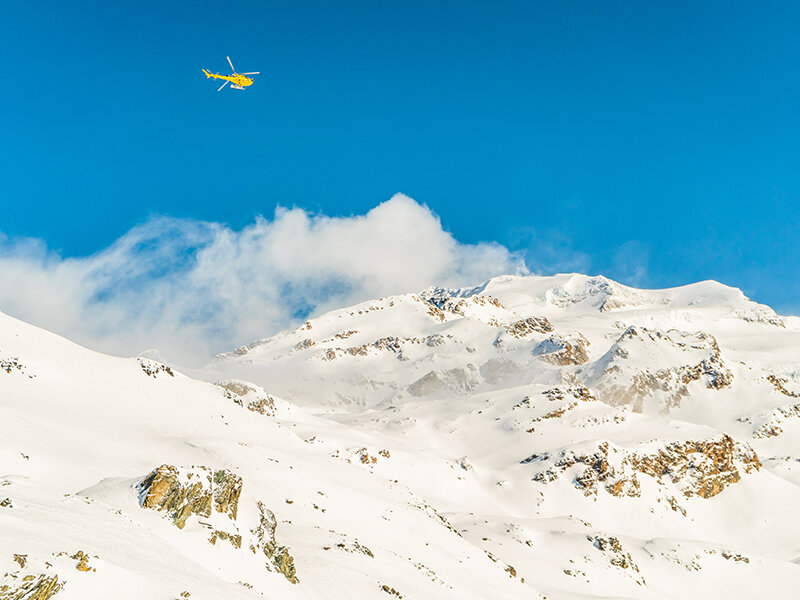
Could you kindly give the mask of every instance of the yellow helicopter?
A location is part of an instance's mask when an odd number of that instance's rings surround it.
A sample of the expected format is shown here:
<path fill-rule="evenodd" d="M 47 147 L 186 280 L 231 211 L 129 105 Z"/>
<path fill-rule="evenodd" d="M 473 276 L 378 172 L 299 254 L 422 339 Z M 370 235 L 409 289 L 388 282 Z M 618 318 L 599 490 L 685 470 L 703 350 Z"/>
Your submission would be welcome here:
<path fill-rule="evenodd" d="M 233 72 L 231 76 L 227 76 L 211 73 L 204 69 L 202 69 L 208 78 L 222 79 L 226 81 L 217 89 L 220 91 L 229 83 L 231 84 L 231 88 L 242 90 L 246 87 L 252 85 L 255 81 L 246 75 L 253 75 L 260 74 L 260 72 L 236 73 L 235 69 L 229 57 L 226 57 L 230 65 Z"/>

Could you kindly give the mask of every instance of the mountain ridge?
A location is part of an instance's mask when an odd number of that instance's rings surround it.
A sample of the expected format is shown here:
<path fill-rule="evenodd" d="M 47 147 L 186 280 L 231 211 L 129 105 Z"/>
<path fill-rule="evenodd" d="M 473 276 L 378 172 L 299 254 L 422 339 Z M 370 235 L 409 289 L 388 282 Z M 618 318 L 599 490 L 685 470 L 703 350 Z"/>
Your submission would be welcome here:
<path fill-rule="evenodd" d="M 171 598 L 531 598 L 651 598 L 784 596 L 800 584 L 800 526 L 793 517 L 800 493 L 800 326 L 724 285 L 709 281 L 667 290 L 635 290 L 602 277 L 569 274 L 549 277 L 504 276 L 470 288 L 436 288 L 373 300 L 333 311 L 217 359 L 201 370 L 182 370 L 147 356 L 120 359 L 97 353 L 0 313 L 0 540 L 0 598 Z"/>

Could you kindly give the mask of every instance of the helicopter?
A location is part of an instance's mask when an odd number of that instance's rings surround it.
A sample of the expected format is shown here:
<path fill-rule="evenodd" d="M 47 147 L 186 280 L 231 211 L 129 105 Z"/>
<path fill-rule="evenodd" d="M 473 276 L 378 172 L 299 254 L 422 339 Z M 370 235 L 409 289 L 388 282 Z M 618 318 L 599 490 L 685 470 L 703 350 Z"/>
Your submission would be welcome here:
<path fill-rule="evenodd" d="M 217 89 L 220 91 L 229 83 L 231 84 L 231 88 L 235 89 L 242 90 L 254 83 L 253 79 L 246 76 L 260 74 L 260 72 L 236 73 L 235 69 L 231 61 L 230 57 L 226 57 L 230 65 L 233 72 L 232 75 L 227 76 L 211 73 L 204 69 L 202 69 L 208 78 L 222 79 L 226 81 Z"/>

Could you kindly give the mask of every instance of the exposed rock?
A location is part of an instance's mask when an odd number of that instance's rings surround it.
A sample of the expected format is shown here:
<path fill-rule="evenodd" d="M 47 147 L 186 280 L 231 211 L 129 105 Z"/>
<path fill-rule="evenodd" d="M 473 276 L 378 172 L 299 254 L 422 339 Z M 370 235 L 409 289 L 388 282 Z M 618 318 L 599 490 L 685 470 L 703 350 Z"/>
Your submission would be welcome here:
<path fill-rule="evenodd" d="M 738 419 L 740 422 L 751 423 L 757 423 L 758 425 L 753 432 L 753 437 L 760 439 L 776 437 L 782 434 L 784 429 L 780 426 L 788 421 L 800 419 L 800 402 L 788 405 L 780 406 L 768 412 L 753 416 L 742 417 Z M 782 387 L 779 391 L 787 396 L 795 398 L 800 397 L 794 393 Z M 783 384 L 776 378 L 778 386 Z"/>
<path fill-rule="evenodd" d="M 380 589 L 386 593 L 401 599 L 403 598 L 403 595 L 393 588 L 385 584 L 383 584 Z"/>
<path fill-rule="evenodd" d="M 732 560 L 736 562 L 740 562 L 749 563 L 750 559 L 746 556 L 728 551 L 723 551 L 722 556 L 727 560 Z"/>
<path fill-rule="evenodd" d="M 569 280 L 565 285 L 547 291 L 547 299 L 549 303 L 555 306 L 566 308 L 576 304 L 588 303 L 596 307 L 601 312 L 606 312 L 623 308 L 646 305 L 647 301 L 643 295 L 633 290 L 601 276 L 589 277 L 578 275 Z"/>
<path fill-rule="evenodd" d="M 426 338 L 426 345 L 429 347 L 437 347 L 443 345 L 446 341 L 445 336 L 440 334 L 432 334 Z"/>
<path fill-rule="evenodd" d="M 394 353 L 399 360 L 407 360 L 403 354 L 403 344 L 420 344 L 437 345 L 444 342 L 444 336 L 412 337 L 387 336 L 379 339 L 371 343 L 366 343 L 355 346 L 345 347 L 330 347 L 325 349 L 321 356 L 323 360 L 330 361 L 342 356 L 361 357 L 375 356 L 378 354 L 372 350 L 382 351 L 386 351 Z M 436 340 L 431 344 L 432 339 Z"/>
<path fill-rule="evenodd" d="M 614 496 L 641 496 L 639 475 L 648 475 L 663 485 L 676 485 L 686 498 L 695 495 L 707 499 L 718 494 L 726 487 L 741 480 L 741 472 L 748 473 L 761 468 L 761 463 L 756 454 L 747 444 L 737 443 L 727 434 L 718 439 L 670 443 L 655 453 L 631 451 L 612 446 L 607 442 L 598 443 L 596 451 L 591 453 L 580 453 L 569 450 L 562 451 L 549 468 L 535 474 L 533 480 L 548 483 L 557 479 L 559 475 L 576 465 L 585 466 L 574 477 L 573 484 L 587 496 L 596 495 L 601 487 Z M 527 457 L 522 463 L 551 462 L 550 455 L 544 454 Z"/>
<path fill-rule="evenodd" d="M 10 374 L 15 371 L 23 372 L 24 368 L 17 358 L 5 358 L 0 360 L 0 372 L 4 372 Z"/>
<path fill-rule="evenodd" d="M 729 435 L 723 435 L 721 439 L 696 441 L 669 444 L 655 455 L 634 455 L 631 460 L 634 469 L 657 478 L 670 477 L 674 483 L 685 482 L 684 491 L 685 496 L 697 495 L 703 498 L 709 498 L 718 494 L 728 485 L 738 482 L 741 478 L 740 469 L 747 473 L 761 468 L 761 463 L 755 452 L 746 444 L 736 443 Z"/>
<path fill-rule="evenodd" d="M 568 401 L 574 399 L 585 402 L 588 401 L 597 401 L 597 399 L 590 389 L 581 385 L 576 385 L 567 387 L 556 387 L 545 390 L 542 394 L 549 402 L 559 402 Z M 528 409 L 534 407 L 534 400 L 529 396 L 525 396 L 522 400 L 513 406 L 511 410 L 524 409 Z"/>
<path fill-rule="evenodd" d="M 459 467 L 465 471 L 470 471 L 474 470 L 473 464 L 468 460 L 466 456 L 465 456 L 455 460 Z"/>
<path fill-rule="evenodd" d="M 213 481 L 214 485 L 213 490 L 214 507 L 217 512 L 226 514 L 233 520 L 237 519 L 238 503 L 242 488 L 242 478 L 225 469 L 214 471 Z"/>
<path fill-rule="evenodd" d="M 244 537 L 237 532 L 238 509 L 242 486 L 241 478 L 226 469 L 214 470 L 203 466 L 178 469 L 170 465 L 162 465 L 147 476 L 138 486 L 140 503 L 144 507 L 166 512 L 176 525 L 182 529 L 191 515 L 208 518 L 215 514 L 227 516 L 234 528 L 233 532 L 220 529 L 205 522 L 200 524 L 212 530 L 208 541 L 214 546 L 220 540 L 230 543 L 235 549 L 241 549 Z M 259 522 L 256 528 L 251 530 L 252 538 L 248 544 L 252 552 L 262 551 L 269 561 L 267 565 L 270 570 L 279 572 L 293 583 L 298 582 L 292 556 L 286 547 L 277 544 L 275 537 L 277 522 L 273 513 L 258 501 Z"/>
<path fill-rule="evenodd" d="M 772 309 L 764 305 L 755 305 L 754 307 L 743 309 L 735 310 L 730 313 L 729 317 L 743 320 L 752 323 L 759 323 L 784 328 L 786 327 L 784 320 L 777 315 Z"/>
<path fill-rule="evenodd" d="M 609 560 L 610 564 L 622 569 L 629 569 L 637 574 L 633 578 L 641 585 L 645 585 L 645 580 L 639 575 L 640 571 L 638 566 L 633 560 L 629 552 L 625 551 L 619 539 L 613 536 L 605 536 L 596 535 L 592 536 L 587 536 L 587 540 L 590 541 L 595 548 L 610 555 Z"/>
<path fill-rule="evenodd" d="M 138 360 L 143 371 L 147 375 L 156 378 L 159 373 L 165 373 L 174 378 L 174 372 L 170 367 L 150 359 L 140 358 Z"/>
<path fill-rule="evenodd" d="M 302 350 L 307 349 L 316 345 L 316 342 L 310 338 L 305 338 L 307 339 L 302 340 L 295 345 L 295 350 Z"/>
<path fill-rule="evenodd" d="M 78 562 L 75 567 L 79 571 L 86 572 L 95 570 L 89 564 L 89 556 L 79 549 L 71 558 L 77 560 Z"/>
<path fill-rule="evenodd" d="M 217 530 L 213 530 L 211 537 L 209 541 L 212 545 L 216 544 L 217 539 L 228 541 L 233 547 L 237 549 L 241 548 L 242 536 L 238 534 L 229 534 L 228 532 Z"/>
<path fill-rule="evenodd" d="M 519 339 L 524 338 L 534 333 L 539 333 L 543 334 L 553 332 L 554 328 L 547 318 L 543 317 L 531 317 L 524 319 L 508 324 L 505 328 L 509 335 Z"/>
<path fill-rule="evenodd" d="M 483 306 L 492 306 L 500 309 L 504 308 L 498 299 L 491 296 L 483 295 L 465 295 L 465 297 L 459 297 L 450 295 L 451 291 L 436 288 L 432 290 L 424 292 L 422 300 L 428 304 L 441 310 L 455 315 L 459 315 L 463 316 L 470 305 Z"/>
<path fill-rule="evenodd" d="M 358 333 L 358 330 L 350 330 L 346 331 L 337 333 L 334 337 L 338 339 L 344 339 L 348 338 L 353 335 Z"/>
<path fill-rule="evenodd" d="M 401 343 L 401 339 L 395 336 L 391 337 L 386 337 L 376 340 L 373 344 L 374 347 L 379 350 L 387 350 L 398 354 L 402 352 Z"/>
<path fill-rule="evenodd" d="M 348 546 L 346 543 L 342 542 L 336 544 L 336 547 L 346 552 L 353 553 L 359 553 L 364 554 L 370 558 L 374 558 L 373 552 L 367 547 L 361 544 L 356 540 Z"/>
<path fill-rule="evenodd" d="M 538 344 L 534 350 L 534 352 L 540 359 L 555 365 L 564 366 L 585 364 L 588 360 L 588 355 L 586 349 L 589 344 L 588 340 L 580 334 L 576 334 L 566 339 L 557 335 L 553 335 Z"/>
<path fill-rule="evenodd" d="M 225 389 L 225 395 L 235 403 L 240 406 L 245 407 L 252 412 L 268 416 L 275 416 L 276 412 L 275 399 L 261 388 L 241 381 L 223 381 L 216 384 Z"/>
<path fill-rule="evenodd" d="M 670 408 L 679 406 L 682 399 L 690 394 L 689 385 L 693 382 L 702 382 L 709 389 L 719 390 L 730 386 L 734 377 L 724 363 L 718 343 L 714 337 L 702 332 L 690 333 L 673 330 L 666 332 L 644 328 L 628 327 L 605 355 L 589 368 L 590 384 L 597 392 L 600 399 L 612 405 L 631 405 L 637 411 L 641 411 L 646 400 L 651 398 L 660 400 L 660 412 L 668 412 Z"/>
<path fill-rule="evenodd" d="M 177 527 L 184 528 L 187 519 L 193 514 L 205 517 L 211 516 L 212 500 L 215 511 L 226 514 L 235 522 L 242 485 L 241 478 L 225 469 L 214 471 L 204 466 L 192 467 L 181 472 L 171 465 L 161 465 L 139 483 L 138 488 L 141 506 L 167 512 Z"/>
<path fill-rule="evenodd" d="M 267 508 L 259 500 L 257 504 L 260 514 L 259 525 L 251 531 L 254 537 L 254 541 L 249 547 L 254 554 L 259 550 L 267 557 L 269 568 L 283 574 L 286 579 L 295 584 L 300 582 L 297 577 L 293 559 L 287 547 L 279 545 L 276 540 L 275 533 L 277 526 L 277 521 L 273 512 Z"/>
<path fill-rule="evenodd" d="M 0 600 L 48 600 L 57 594 L 64 586 L 65 582 L 58 582 L 58 575 L 48 576 L 41 574 L 37 576 L 29 575 L 23 581 L 14 586 L 5 583 L 0 586 Z"/>
<path fill-rule="evenodd" d="M 375 464 L 378 460 L 376 456 L 371 456 L 368 452 L 367 448 L 365 447 L 358 450 L 357 453 L 362 464 Z"/>
<path fill-rule="evenodd" d="M 570 397 L 583 402 L 597 401 L 597 399 L 593 392 L 588 388 L 579 384 L 566 387 L 555 387 L 544 391 L 543 394 L 551 401 L 562 401 Z"/>
<path fill-rule="evenodd" d="M 786 378 L 782 378 L 772 374 L 767 375 L 767 381 L 769 381 L 777 391 L 786 396 L 794 398 L 800 398 L 800 393 L 790 390 L 787 386 L 789 382 Z"/>

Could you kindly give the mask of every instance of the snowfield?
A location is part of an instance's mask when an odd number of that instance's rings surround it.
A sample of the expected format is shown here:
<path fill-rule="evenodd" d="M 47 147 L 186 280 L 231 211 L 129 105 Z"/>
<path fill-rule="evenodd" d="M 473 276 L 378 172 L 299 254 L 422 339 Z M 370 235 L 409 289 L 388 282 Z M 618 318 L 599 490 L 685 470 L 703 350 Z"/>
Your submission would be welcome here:
<path fill-rule="evenodd" d="M 115 358 L 92 351 L 0 313 L 0 600 L 139 599 L 391 599 L 789 598 L 800 588 L 800 427 L 800 318 L 779 316 L 730 287 L 712 281 L 666 290 L 637 290 L 600 277 L 568 274 L 549 277 L 500 276 L 472 289 L 436 289 L 378 299 L 315 317 L 301 326 L 219 356 L 204 369 L 184 370 L 146 358 Z"/>

